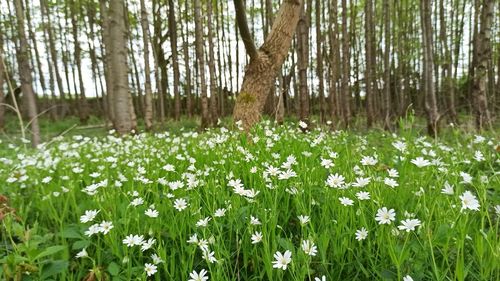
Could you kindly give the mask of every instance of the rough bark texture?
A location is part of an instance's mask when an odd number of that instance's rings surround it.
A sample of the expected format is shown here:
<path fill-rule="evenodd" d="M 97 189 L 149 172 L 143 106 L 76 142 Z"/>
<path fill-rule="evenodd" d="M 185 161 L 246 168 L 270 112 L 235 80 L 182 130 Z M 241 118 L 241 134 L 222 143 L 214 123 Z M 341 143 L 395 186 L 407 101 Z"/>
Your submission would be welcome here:
<path fill-rule="evenodd" d="M 186 75 L 185 82 L 186 109 L 188 118 L 193 118 L 193 107 L 192 94 L 191 77 L 191 73 L 189 53 L 189 27 L 187 23 L 189 22 L 189 17 L 188 13 L 189 9 L 189 1 L 185 1 L 184 17 L 185 25 L 185 30 L 183 34 L 183 51 L 185 70 Z"/>
<path fill-rule="evenodd" d="M 305 121 L 309 119 L 309 101 L 308 82 L 307 71 L 309 64 L 309 25 L 307 13 L 303 4 L 301 9 L 299 21 L 297 25 L 297 63 L 299 78 L 299 85 L 300 107 L 300 111 L 299 116 L 300 120 Z M 309 6 L 307 9 L 310 10 Z"/>
<path fill-rule="evenodd" d="M 170 39 L 170 43 L 172 54 L 172 60 L 173 74 L 174 82 L 173 80 L 174 100 L 174 119 L 179 121 L 180 117 L 180 101 L 179 82 L 180 78 L 179 69 L 178 59 L 177 36 L 177 27 L 175 15 L 176 12 L 174 2 L 173 0 L 168 0 L 169 8 L 169 13 L 168 22 Z"/>
<path fill-rule="evenodd" d="M 234 121 L 241 121 L 244 129 L 248 131 L 252 126 L 260 120 L 262 110 L 268 94 L 273 86 L 278 72 L 286 57 L 299 19 L 300 9 L 302 4 L 302 0 L 284 0 L 275 18 L 272 28 L 263 45 L 256 51 L 250 36 L 244 40 L 247 49 L 247 53 L 250 57 L 250 61 L 246 69 L 241 89 L 234 108 Z M 248 32 L 248 27 L 241 22 L 246 22 L 244 10 L 239 12 L 237 8 L 238 26 L 243 39 L 245 38 L 242 31 L 246 29 Z M 235 0 L 236 7 L 243 2 L 240 0 Z"/>
<path fill-rule="evenodd" d="M 338 22 L 338 0 L 332 0 L 330 3 L 330 30 L 329 34 L 330 46 L 329 69 L 330 73 L 329 86 L 329 95 L 330 113 L 330 117 L 333 121 L 338 118 L 338 96 L 337 85 L 339 77 L 340 56 L 338 38 L 339 27 Z"/>
<path fill-rule="evenodd" d="M 0 37 L 0 131 L 3 131 L 5 123 L 5 106 L 2 105 L 4 102 L 5 95 L 4 94 L 3 87 L 5 79 L 5 74 L 3 52 L 3 39 L 1 34 Z"/>
<path fill-rule="evenodd" d="M 153 126 L 153 101 L 152 96 L 150 68 L 149 55 L 149 43 L 148 14 L 145 5 L 144 0 L 140 0 L 141 10 L 141 25 L 143 36 L 144 53 L 145 79 L 145 88 L 144 111 L 144 118 L 146 130 L 151 130 Z"/>
<path fill-rule="evenodd" d="M 373 62 L 372 57 L 375 54 L 372 54 L 372 43 L 373 37 L 372 33 L 373 17 L 373 5 L 372 0 L 367 0 L 365 3 L 365 63 L 366 61 L 365 72 L 366 104 L 367 126 L 368 128 L 372 127 L 374 120 L 374 113 L 373 102 L 374 92 L 373 85 L 374 75 L 372 72 L 373 68 L 372 63 Z"/>
<path fill-rule="evenodd" d="M 473 90 L 472 92 L 474 109 L 476 117 L 476 127 L 479 131 L 486 127 L 491 128 L 491 121 L 488 106 L 486 90 L 488 79 L 487 75 L 488 73 L 488 63 L 491 57 L 491 26 L 492 26 L 495 4 L 493 0 L 484 0 L 483 2 L 480 20 L 481 25 L 477 37 L 477 42 L 474 46 L 474 51 L 475 63 L 473 66 L 475 70 L 474 73 Z"/>
<path fill-rule="evenodd" d="M 384 48 L 384 91 L 383 95 L 384 99 L 384 129 L 390 130 L 391 126 L 391 66 L 390 57 L 391 45 L 390 12 L 390 0 L 384 0 L 384 15 L 385 21 L 384 26 L 385 28 L 384 33 L 385 37 L 384 42 L 385 43 Z"/>
<path fill-rule="evenodd" d="M 21 82 L 21 88 L 23 95 L 23 101 L 26 105 L 27 113 L 31 126 L 32 144 L 35 148 L 40 142 L 40 134 L 37 115 L 36 97 L 32 85 L 32 81 L 28 43 L 26 38 L 24 18 L 24 9 L 20 0 L 15 0 L 14 2 L 16 13 L 19 44 L 19 49 L 17 53 L 17 57 L 19 69 L 19 75 Z"/>
<path fill-rule="evenodd" d="M 194 0 L 195 27 L 195 41 L 196 55 L 198 62 L 198 68 L 200 81 L 201 91 L 201 128 L 207 128 L 209 124 L 208 102 L 207 95 L 207 87 L 205 73 L 204 45 L 203 36 L 203 26 L 201 16 L 201 5 L 200 0 Z"/>
<path fill-rule="evenodd" d="M 325 107 L 324 82 L 323 52 L 323 37 L 321 25 L 321 4 L 322 0 L 316 0 L 315 4 L 315 8 L 316 30 L 316 49 L 317 55 L 316 59 L 317 65 L 317 74 L 319 81 L 318 86 L 318 90 L 320 113 L 320 121 L 324 123 L 325 117 Z"/>
<path fill-rule="evenodd" d="M 212 20 L 213 16 L 212 7 L 212 1 L 207 1 L 207 16 L 208 38 L 209 53 L 208 58 L 209 75 L 210 85 L 210 119 L 213 126 L 217 125 L 218 117 L 218 110 L 217 101 L 218 93 L 215 69 L 215 59 L 214 48 L 215 48 L 213 40 L 213 31 Z"/>
<path fill-rule="evenodd" d="M 136 128 L 135 115 L 132 104 L 132 100 L 129 91 L 128 77 L 127 52 L 127 32 L 125 28 L 124 13 L 124 3 L 120 0 L 111 0 L 109 10 L 109 27 L 110 73 L 113 73 L 112 85 L 114 113 L 114 126 L 118 134 L 125 134 L 129 133 Z"/>
<path fill-rule="evenodd" d="M 344 125 L 347 129 L 350 125 L 351 117 L 351 94 L 349 85 L 350 75 L 350 63 L 349 42 L 349 38 L 347 30 L 347 5 L 346 0 L 342 0 L 342 78 L 341 82 L 342 94 L 342 110 L 344 122 Z"/>
<path fill-rule="evenodd" d="M 425 96 L 425 108 L 427 115 L 428 135 L 435 137 L 437 134 L 438 124 L 438 114 L 434 83 L 433 75 L 434 63 L 432 36 L 431 9 L 431 0 L 422 0 L 420 4 L 421 25 L 422 31 L 423 61 L 423 89 Z"/>

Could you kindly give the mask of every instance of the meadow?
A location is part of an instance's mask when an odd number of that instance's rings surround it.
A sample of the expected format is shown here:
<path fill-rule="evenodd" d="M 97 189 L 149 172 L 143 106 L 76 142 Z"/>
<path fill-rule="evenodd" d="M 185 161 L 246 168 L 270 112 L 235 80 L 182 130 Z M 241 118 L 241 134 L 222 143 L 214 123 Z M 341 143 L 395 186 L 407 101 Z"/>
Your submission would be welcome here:
<path fill-rule="evenodd" d="M 116 137 L 112 131 L 102 137 L 76 135 L 57 138 L 34 151 L 4 140 L 0 145 L 0 236 L 0 280 L 184 280 L 195 281 L 220 280 L 500 280 L 500 141 L 493 135 L 482 135 L 454 130 L 437 140 L 420 135 L 410 129 L 402 129 L 396 134 L 375 130 L 365 133 L 338 131 L 296 123 L 279 126 L 264 121 L 248 135 L 236 129 L 215 128 L 203 133 L 187 130 L 176 133 L 139 134 L 122 138 Z"/>

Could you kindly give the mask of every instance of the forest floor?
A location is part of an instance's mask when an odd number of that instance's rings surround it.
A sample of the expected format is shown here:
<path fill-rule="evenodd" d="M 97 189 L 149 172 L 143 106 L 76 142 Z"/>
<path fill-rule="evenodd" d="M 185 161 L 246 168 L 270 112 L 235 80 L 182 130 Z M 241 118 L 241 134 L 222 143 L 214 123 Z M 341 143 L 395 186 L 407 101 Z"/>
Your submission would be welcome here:
<path fill-rule="evenodd" d="M 380 130 L 345 132 L 316 127 L 304 132 L 301 124 L 290 122 L 278 127 L 264 121 L 249 135 L 220 127 L 199 134 L 193 121 L 191 129 L 175 124 L 178 130 L 118 138 L 99 127 L 99 120 L 91 120 L 88 129 L 71 129 L 73 120 L 53 126 L 42 123 L 42 132 L 48 136 L 65 133 L 63 137 L 52 140 L 37 151 L 25 148 L 11 137 L 5 137 L 0 145 L 0 219 L 0 280 L 185 280 L 278 280 L 500 280 L 500 221 L 500 142 L 494 131 L 480 135 L 449 127 L 437 141 L 424 136 L 424 129 L 411 123 L 403 123 L 397 135 Z"/>

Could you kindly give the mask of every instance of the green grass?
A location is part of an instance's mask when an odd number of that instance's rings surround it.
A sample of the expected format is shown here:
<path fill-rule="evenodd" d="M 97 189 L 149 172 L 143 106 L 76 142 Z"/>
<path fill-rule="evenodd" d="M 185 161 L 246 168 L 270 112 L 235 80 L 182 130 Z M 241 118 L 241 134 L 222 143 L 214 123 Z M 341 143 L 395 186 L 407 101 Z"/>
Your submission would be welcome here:
<path fill-rule="evenodd" d="M 8 203 L 0 203 L 1 225 L 0 280 L 80 280 L 90 277 L 100 280 L 188 280 L 191 272 L 206 269 L 210 280 L 312 280 L 326 276 L 326 280 L 401 280 L 409 275 L 415 280 L 500 280 L 499 190 L 500 186 L 498 140 L 491 135 L 482 138 L 449 128 L 440 141 L 418 136 L 419 130 L 403 125 L 397 136 L 381 131 L 350 133 L 317 128 L 303 134 L 295 123 L 275 128 L 268 121 L 248 135 L 219 128 L 201 133 L 179 126 L 175 133 L 141 134 L 120 139 L 110 135 L 83 137 L 68 135 L 45 146 L 39 151 L 25 151 L 19 146 L 11 146 L 4 140 L 0 162 L 0 193 L 9 198 Z M 130 234 L 156 239 L 149 249 L 141 252 L 141 246 L 128 247 L 122 242 Z M 291 251 L 291 261 L 285 270 L 273 268 L 274 254 Z M 379 224 L 374 218 L 382 207 L 395 210 L 395 220 L 388 224 Z M 92 225 L 111 221 L 114 227 L 106 234 L 84 235 Z M 469 190 L 478 201 L 478 210 L 463 209 L 460 197 Z M 187 242 L 196 233 L 217 261 L 213 263 L 206 260 L 201 246 Z M 418 219 L 422 224 L 409 232 L 397 228 L 408 218 Z M 339 188 L 329 187 L 328 177 L 335 174 L 343 175 L 346 184 Z M 151 278 L 146 276 L 145 263 L 154 264 L 153 253 L 162 259 Z M 304 240 L 310 240 L 318 248 L 315 256 L 307 255 L 301 247 Z M 79 218 L 88 210 L 100 210 L 92 222 L 82 223 Z M 389 169 L 397 170 L 399 177 L 393 177 L 399 186 L 392 188 L 383 182 L 389 177 Z M 422 156 L 434 164 L 419 168 L 410 161 Z M 180 212 L 173 206 L 176 199 L 185 199 L 189 205 Z M 360 177 L 371 179 L 366 187 L 350 186 Z M 365 155 L 375 157 L 377 164 L 363 166 L 361 161 Z M 365 240 L 356 241 L 356 231 L 363 228 L 369 231 Z M 359 200 L 356 194 L 361 191 L 369 192 L 370 200 Z M 407 144 L 404 151 L 397 150 L 393 145 L 397 140 Z M 446 182 L 453 187 L 453 195 L 442 194 Z M 149 209 L 157 210 L 159 215 L 154 219 L 144 213 Z M 254 245 L 251 236 L 262 232 L 262 240 Z M 352 199 L 352 206 L 341 205 L 340 197 Z M 301 225 L 299 215 L 310 216 L 310 222 Z M 203 218 L 210 218 L 206 227 L 196 225 Z M 74 258 L 84 248 L 89 257 Z M 334 167 L 325 167 L 323 160 L 332 160 Z M 214 216 L 218 209 L 226 209 L 224 216 Z M 473 177 L 470 183 L 464 182 L 465 172 Z M 144 202 L 136 207 L 130 203 L 141 198 Z M 246 191 L 236 190 L 238 179 Z M 251 217 L 257 218 L 262 224 L 252 225 Z M 475 159 L 477 151 L 481 152 L 485 159 Z M 292 177 L 286 178 L 288 169 Z"/>

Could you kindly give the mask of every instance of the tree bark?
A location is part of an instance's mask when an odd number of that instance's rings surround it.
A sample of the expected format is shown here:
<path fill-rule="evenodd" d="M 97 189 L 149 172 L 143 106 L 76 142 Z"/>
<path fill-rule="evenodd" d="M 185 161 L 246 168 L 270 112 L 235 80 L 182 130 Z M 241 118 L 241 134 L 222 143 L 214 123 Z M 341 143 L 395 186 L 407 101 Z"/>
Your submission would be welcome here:
<path fill-rule="evenodd" d="M 210 87 L 210 119 L 213 127 L 217 124 L 218 118 L 218 108 L 217 104 L 218 90 L 216 79 L 215 66 L 215 59 L 214 48 L 215 48 L 213 40 L 213 31 L 212 20 L 213 16 L 212 7 L 212 1 L 207 1 L 207 16 L 208 38 L 209 53 L 208 60 L 209 73 Z"/>
<path fill-rule="evenodd" d="M 201 17 L 201 5 L 200 0 L 194 0 L 195 27 L 195 38 L 196 55 L 198 63 L 198 68 L 200 80 L 201 92 L 201 128 L 204 129 L 208 127 L 209 123 L 208 101 L 207 96 L 207 87 L 205 73 L 204 45 L 203 34 L 203 25 Z"/>
<path fill-rule="evenodd" d="M 185 25 L 185 30 L 183 36 L 183 52 L 186 76 L 185 81 L 186 110 L 189 119 L 193 117 L 193 103 L 192 98 L 191 77 L 191 73 L 189 53 L 189 27 L 187 23 L 189 22 L 189 17 L 188 13 L 189 9 L 189 1 L 185 1 L 184 17 Z"/>
<path fill-rule="evenodd" d="M 489 111 L 486 90 L 488 79 L 487 75 L 488 69 L 488 64 L 491 58 L 491 29 L 495 7 L 495 4 L 493 0 L 484 0 L 483 2 L 480 20 L 481 25 L 477 37 L 477 44 L 475 44 L 474 49 L 475 64 L 473 66 L 475 70 L 474 75 L 472 97 L 473 95 L 473 102 L 476 119 L 476 127 L 478 131 L 486 128 L 491 128 L 490 112 Z"/>
<path fill-rule="evenodd" d="M 330 46 L 329 69 L 330 73 L 329 86 L 329 94 L 330 114 L 330 118 L 333 120 L 337 119 L 339 115 L 338 113 L 339 109 L 338 104 L 338 88 L 337 86 L 339 78 L 340 57 L 338 37 L 339 32 L 338 15 L 338 0 L 331 0 L 330 3 L 330 28 L 329 34 Z"/>
<path fill-rule="evenodd" d="M 301 9 L 299 21 L 297 25 L 297 63 L 299 78 L 300 111 L 299 118 L 303 121 L 308 121 L 310 113 L 309 110 L 310 105 L 308 88 L 308 84 L 307 71 L 309 64 L 309 25 L 307 13 L 303 4 Z M 307 10 L 311 9 L 307 6 Z"/>
<path fill-rule="evenodd" d="M 173 83 L 174 97 L 174 120 L 180 120 L 180 109 L 181 107 L 179 85 L 180 76 L 179 71 L 178 57 L 177 38 L 177 27 L 175 15 L 176 11 L 175 10 L 175 5 L 173 0 L 168 0 L 169 10 L 168 23 L 169 29 L 170 43 L 172 55 L 173 79 L 174 79 Z"/>
<path fill-rule="evenodd" d="M 0 131 L 4 131 L 5 121 L 5 106 L 1 104 L 5 102 L 4 87 L 3 87 L 5 79 L 4 59 L 3 54 L 3 37 L 1 33 L 0 36 Z"/>
<path fill-rule="evenodd" d="M 315 13 L 316 25 L 316 45 L 317 59 L 316 57 L 317 65 L 317 74 L 319 81 L 318 90 L 320 113 L 320 122 L 325 122 L 325 106 L 324 83 L 324 74 L 322 44 L 323 46 L 323 37 L 321 25 L 321 14 L 322 16 L 321 9 L 321 4 L 322 0 L 316 0 L 315 5 L 316 15 Z"/>
<path fill-rule="evenodd" d="M 17 53 L 17 57 L 19 69 L 19 75 L 21 82 L 21 89 L 23 93 L 23 101 L 26 105 L 28 118 L 31 125 L 32 146 L 35 147 L 40 143 L 40 134 L 37 113 L 36 97 L 32 85 L 32 81 L 28 44 L 25 31 L 24 14 L 24 9 L 21 0 L 15 0 L 14 2 L 16 13 L 17 25 L 19 44 L 19 49 Z"/>
<path fill-rule="evenodd" d="M 373 4 L 372 0 L 366 0 L 365 5 L 365 60 L 366 64 L 365 69 L 365 82 L 366 94 L 365 98 L 366 102 L 367 128 L 371 128 L 374 121 L 374 110 L 373 106 L 374 94 L 375 94 L 373 86 L 374 75 L 372 72 L 373 68 L 372 63 L 373 62 L 372 57 L 374 55 L 372 52 L 372 43 L 373 37 L 372 33 L 373 19 Z"/>
<path fill-rule="evenodd" d="M 146 130 L 150 131 L 153 127 L 153 104 L 151 84 L 151 74 L 149 58 L 149 33 L 148 14 L 145 5 L 144 0 L 140 0 L 141 12 L 141 25 L 143 36 L 144 53 L 145 77 L 145 88 L 144 111 L 144 118 Z"/>
<path fill-rule="evenodd" d="M 136 119 L 133 109 L 131 96 L 129 92 L 127 54 L 127 32 L 125 28 L 124 11 L 124 3 L 120 0 L 111 0 L 109 10 L 109 38 L 110 72 L 113 73 L 112 85 L 114 113 L 114 127 L 119 135 L 127 134 L 136 129 Z"/>
<path fill-rule="evenodd" d="M 433 42 L 432 38 L 431 7 L 431 0 L 421 0 L 420 5 L 421 24 L 422 32 L 423 60 L 423 73 L 422 77 L 423 81 L 423 91 L 425 95 L 425 108 L 427 115 L 428 134 L 433 137 L 436 137 L 438 128 L 438 113 L 434 83 L 433 75 L 434 63 Z"/>
<path fill-rule="evenodd" d="M 385 19 L 384 28 L 385 28 L 384 32 L 385 36 L 384 45 L 384 91 L 384 129 L 389 130 L 391 129 L 391 67 L 390 57 L 391 47 L 391 33 L 390 20 L 391 16 L 390 9 L 390 4 L 389 0 L 384 0 L 384 11 Z"/>
<path fill-rule="evenodd" d="M 236 11 L 237 22 L 247 53 L 250 57 L 250 61 L 246 69 L 240 93 L 236 101 L 233 115 L 235 121 L 241 121 L 243 128 L 247 131 L 256 123 L 260 120 L 263 107 L 270 90 L 274 85 L 277 74 L 287 55 L 290 47 L 293 35 L 296 29 L 302 4 L 302 0 L 284 0 L 281 5 L 269 34 L 266 38 L 263 45 L 257 51 L 249 32 L 242 0 L 234 0 Z"/>
<path fill-rule="evenodd" d="M 347 5 L 346 0 L 342 0 L 342 76 L 341 85 L 342 91 L 341 95 L 342 99 L 342 110 L 345 129 L 350 126 L 351 118 L 351 94 L 349 85 L 350 75 L 350 64 L 349 43 L 349 39 L 347 29 Z"/>

